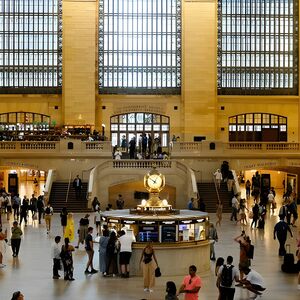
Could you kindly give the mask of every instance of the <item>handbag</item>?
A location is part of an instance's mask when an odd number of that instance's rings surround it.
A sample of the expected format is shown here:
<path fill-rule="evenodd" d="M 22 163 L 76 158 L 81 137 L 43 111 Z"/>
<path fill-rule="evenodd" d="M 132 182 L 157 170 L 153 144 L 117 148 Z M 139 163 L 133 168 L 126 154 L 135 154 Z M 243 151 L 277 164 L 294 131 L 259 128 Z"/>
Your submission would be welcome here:
<path fill-rule="evenodd" d="M 250 220 L 251 219 L 253 218 L 253 213 L 254 212 L 250 211 L 248 216 Z"/>
<path fill-rule="evenodd" d="M 155 270 L 155 277 L 160 277 L 161 276 L 161 272 L 159 267 L 158 266 Z"/>

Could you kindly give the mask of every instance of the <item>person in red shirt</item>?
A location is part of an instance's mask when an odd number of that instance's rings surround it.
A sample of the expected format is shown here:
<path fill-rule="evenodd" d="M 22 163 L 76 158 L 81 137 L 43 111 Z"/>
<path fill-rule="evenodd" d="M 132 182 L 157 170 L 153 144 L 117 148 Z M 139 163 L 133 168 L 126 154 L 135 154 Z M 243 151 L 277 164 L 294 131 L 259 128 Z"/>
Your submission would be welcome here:
<path fill-rule="evenodd" d="M 199 291 L 202 286 L 202 281 L 200 277 L 196 275 L 197 268 L 193 265 L 192 264 L 189 268 L 189 275 L 185 276 L 182 284 L 179 290 L 178 294 L 183 293 L 185 293 L 185 300 L 198 300 L 198 295 Z"/>

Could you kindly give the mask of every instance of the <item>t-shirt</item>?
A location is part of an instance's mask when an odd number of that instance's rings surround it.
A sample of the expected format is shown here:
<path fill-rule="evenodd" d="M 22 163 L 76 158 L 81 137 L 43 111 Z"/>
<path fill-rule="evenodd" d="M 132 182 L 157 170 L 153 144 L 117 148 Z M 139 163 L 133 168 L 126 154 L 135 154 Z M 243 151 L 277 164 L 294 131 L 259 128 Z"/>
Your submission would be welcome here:
<path fill-rule="evenodd" d="M 120 248 L 120 252 L 132 252 L 132 242 L 135 242 L 136 240 L 132 232 L 130 231 L 127 232 L 127 233 L 119 238 L 120 243 L 121 247 Z"/>
<path fill-rule="evenodd" d="M 185 285 L 185 290 L 192 290 L 197 287 L 202 287 L 202 281 L 200 277 L 196 275 L 192 278 L 190 275 L 186 275 L 188 276 L 185 276 L 183 281 L 183 285 Z M 185 300 L 198 300 L 198 292 L 196 293 L 185 293 Z"/>
<path fill-rule="evenodd" d="M 92 250 L 91 245 L 90 245 L 93 240 L 91 233 L 90 235 L 89 233 L 86 237 L 85 242 L 86 246 L 85 244 L 85 248 L 87 251 Z"/>
<path fill-rule="evenodd" d="M 251 284 L 255 284 L 260 286 L 264 288 L 264 281 L 262 277 L 259 273 L 252 269 L 251 269 L 249 273 L 248 274 L 247 276 L 246 274 L 246 278 Z"/>
<path fill-rule="evenodd" d="M 230 287 L 227 288 L 235 288 L 235 280 L 233 280 L 237 277 L 239 277 L 239 273 L 238 269 L 234 266 L 232 269 L 232 283 Z M 219 278 L 222 274 L 222 272 L 224 267 L 223 265 L 221 266 L 220 267 L 218 271 L 218 276 Z M 220 282 L 220 286 L 222 286 L 221 281 Z M 228 264 L 227 266 L 229 266 Z"/>

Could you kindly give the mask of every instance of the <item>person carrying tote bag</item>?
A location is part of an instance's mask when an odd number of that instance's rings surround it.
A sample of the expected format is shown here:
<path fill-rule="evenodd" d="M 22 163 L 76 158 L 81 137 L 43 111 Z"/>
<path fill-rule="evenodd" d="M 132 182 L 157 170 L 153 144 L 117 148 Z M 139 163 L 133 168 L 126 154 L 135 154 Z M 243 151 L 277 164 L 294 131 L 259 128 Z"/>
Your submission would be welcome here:
<path fill-rule="evenodd" d="M 148 242 L 144 249 L 143 249 L 140 261 L 140 265 L 141 265 L 143 271 L 144 287 L 144 291 L 147 292 L 153 292 L 153 288 L 155 284 L 155 272 L 158 267 L 158 265 L 154 250 L 152 246 L 151 242 Z"/>

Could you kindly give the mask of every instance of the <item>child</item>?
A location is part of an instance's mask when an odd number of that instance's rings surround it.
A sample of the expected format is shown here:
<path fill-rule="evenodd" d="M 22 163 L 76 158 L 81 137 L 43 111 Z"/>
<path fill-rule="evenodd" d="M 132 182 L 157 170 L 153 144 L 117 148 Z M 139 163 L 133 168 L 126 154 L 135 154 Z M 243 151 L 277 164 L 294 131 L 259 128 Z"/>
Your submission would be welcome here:
<path fill-rule="evenodd" d="M 61 240 L 61 238 L 60 236 L 56 236 L 54 241 L 56 242 L 52 245 L 52 249 L 53 267 L 53 279 L 59 279 L 60 276 L 58 272 L 61 268 L 61 259 L 60 255 L 61 251 L 61 246 L 59 245 Z"/>
<path fill-rule="evenodd" d="M 166 291 L 167 293 L 165 297 L 165 300 L 178 300 L 178 298 L 176 294 L 176 286 L 174 282 L 172 281 L 168 281 L 166 284 Z"/>

